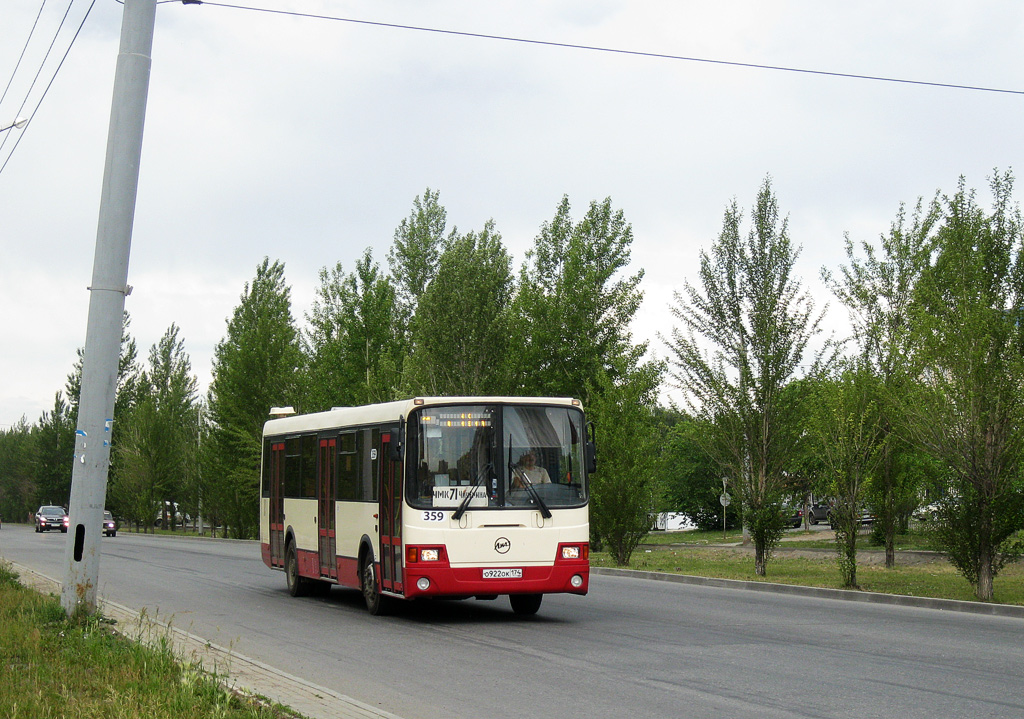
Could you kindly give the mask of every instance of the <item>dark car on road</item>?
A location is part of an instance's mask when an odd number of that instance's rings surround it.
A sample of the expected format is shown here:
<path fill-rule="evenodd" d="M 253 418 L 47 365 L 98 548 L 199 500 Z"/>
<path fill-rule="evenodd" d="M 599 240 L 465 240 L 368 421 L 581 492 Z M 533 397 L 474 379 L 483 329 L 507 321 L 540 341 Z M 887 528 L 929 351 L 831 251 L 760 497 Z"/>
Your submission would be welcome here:
<path fill-rule="evenodd" d="M 831 508 L 830 504 L 819 503 L 815 503 L 808 506 L 807 515 L 809 525 L 816 525 L 820 522 L 828 522 Z"/>
<path fill-rule="evenodd" d="M 35 516 L 35 532 L 44 532 L 53 529 L 58 529 L 63 533 L 68 532 L 68 517 L 66 512 L 63 507 L 51 505 L 40 506 Z"/>
<path fill-rule="evenodd" d="M 782 511 L 786 527 L 795 528 L 800 528 L 803 523 L 803 518 L 804 514 L 803 509 L 798 507 L 784 506 Z"/>
<path fill-rule="evenodd" d="M 107 510 L 103 511 L 102 530 L 103 534 L 109 537 L 116 536 L 117 530 L 117 524 L 111 512 Z"/>

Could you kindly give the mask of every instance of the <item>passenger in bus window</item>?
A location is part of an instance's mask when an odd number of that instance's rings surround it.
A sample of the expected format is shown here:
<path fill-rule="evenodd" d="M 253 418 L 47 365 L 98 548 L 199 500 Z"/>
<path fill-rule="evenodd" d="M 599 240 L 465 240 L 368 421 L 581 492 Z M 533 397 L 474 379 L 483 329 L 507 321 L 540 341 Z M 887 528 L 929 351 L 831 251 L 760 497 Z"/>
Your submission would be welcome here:
<path fill-rule="evenodd" d="M 519 464 L 513 470 L 513 476 L 512 489 L 524 489 L 527 485 L 527 480 L 532 484 L 540 484 L 551 483 L 550 477 L 546 469 L 536 465 L 536 455 L 533 450 L 529 450 L 520 457 Z"/>

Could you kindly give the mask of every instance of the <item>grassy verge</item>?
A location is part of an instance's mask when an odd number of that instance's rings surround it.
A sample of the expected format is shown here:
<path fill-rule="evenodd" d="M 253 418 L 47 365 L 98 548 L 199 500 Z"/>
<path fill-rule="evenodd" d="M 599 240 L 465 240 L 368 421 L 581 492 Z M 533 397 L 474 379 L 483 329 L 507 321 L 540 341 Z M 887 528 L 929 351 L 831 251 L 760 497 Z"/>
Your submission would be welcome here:
<path fill-rule="evenodd" d="M 797 556 L 790 552 L 776 552 L 768 563 L 766 578 L 754 575 L 753 554 L 747 549 L 709 546 L 711 541 L 722 542 L 719 532 L 716 540 L 707 541 L 694 533 L 694 540 L 681 544 L 677 534 L 675 542 L 646 541 L 632 556 L 629 567 L 633 569 L 697 576 L 831 588 L 840 588 L 840 580 L 835 555 L 828 552 L 817 553 L 813 556 Z M 863 562 L 858 564 L 857 575 L 861 591 L 974 601 L 973 587 L 941 556 L 910 562 L 897 556 L 897 567 L 888 571 L 883 564 Z M 995 601 L 999 603 L 1024 605 L 1024 563 L 1019 562 L 1005 567 L 994 581 Z M 616 566 L 608 553 L 592 552 L 591 565 L 610 567 Z M 814 548 L 813 543 L 795 542 L 781 544 L 785 549 Z M 667 535 L 656 535 L 650 539 L 660 540 Z"/>
<path fill-rule="evenodd" d="M 0 665 L 5 669 L 0 684 L 0 715 L 7 718 L 128 719 L 292 719 L 299 716 L 275 705 L 269 705 L 225 689 L 213 676 L 194 666 L 177 661 L 167 645 L 150 647 L 123 638 L 102 616 L 68 620 L 57 598 L 23 587 L 9 565 L 0 564 Z"/>

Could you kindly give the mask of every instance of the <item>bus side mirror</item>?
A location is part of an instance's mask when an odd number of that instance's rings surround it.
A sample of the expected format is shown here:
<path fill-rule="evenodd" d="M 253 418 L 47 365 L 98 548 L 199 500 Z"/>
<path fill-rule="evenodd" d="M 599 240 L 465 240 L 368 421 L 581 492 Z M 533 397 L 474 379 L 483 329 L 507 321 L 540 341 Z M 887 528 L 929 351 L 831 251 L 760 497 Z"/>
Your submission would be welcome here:
<path fill-rule="evenodd" d="M 596 431 L 593 422 L 587 422 L 586 429 L 588 439 L 585 446 L 585 452 L 586 468 L 588 475 L 597 471 L 596 450 L 595 435 Z"/>

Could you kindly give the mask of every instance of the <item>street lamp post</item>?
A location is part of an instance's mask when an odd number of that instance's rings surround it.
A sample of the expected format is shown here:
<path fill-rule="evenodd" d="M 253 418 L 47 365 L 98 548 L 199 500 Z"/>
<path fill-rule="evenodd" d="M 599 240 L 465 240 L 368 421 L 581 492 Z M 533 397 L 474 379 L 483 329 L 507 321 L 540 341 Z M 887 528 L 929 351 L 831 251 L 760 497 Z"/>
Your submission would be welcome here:
<path fill-rule="evenodd" d="M 13 123 L 4 127 L 0 128 L 0 132 L 2 132 L 13 129 L 21 129 L 27 124 L 28 120 L 27 118 L 17 117 Z"/>

